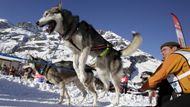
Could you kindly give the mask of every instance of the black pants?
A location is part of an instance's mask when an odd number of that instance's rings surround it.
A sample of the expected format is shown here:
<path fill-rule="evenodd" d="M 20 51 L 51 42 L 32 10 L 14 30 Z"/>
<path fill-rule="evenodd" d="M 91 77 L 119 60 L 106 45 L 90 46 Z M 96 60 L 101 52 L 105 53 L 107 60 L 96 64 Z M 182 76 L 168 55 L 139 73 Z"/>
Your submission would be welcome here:
<path fill-rule="evenodd" d="M 183 94 L 183 95 L 170 101 L 165 103 L 162 107 L 190 107 L 190 94 Z"/>
<path fill-rule="evenodd" d="M 172 96 L 173 89 L 168 82 L 166 78 L 165 80 L 161 80 L 163 81 L 158 85 L 159 89 L 158 97 L 157 102 L 157 103 L 156 107 L 160 107 L 167 102 L 170 101 L 170 97 Z"/>
<path fill-rule="evenodd" d="M 165 103 L 169 101 L 170 101 L 171 95 L 161 95 L 163 96 L 159 96 L 158 98 L 156 107 L 160 107 Z"/>

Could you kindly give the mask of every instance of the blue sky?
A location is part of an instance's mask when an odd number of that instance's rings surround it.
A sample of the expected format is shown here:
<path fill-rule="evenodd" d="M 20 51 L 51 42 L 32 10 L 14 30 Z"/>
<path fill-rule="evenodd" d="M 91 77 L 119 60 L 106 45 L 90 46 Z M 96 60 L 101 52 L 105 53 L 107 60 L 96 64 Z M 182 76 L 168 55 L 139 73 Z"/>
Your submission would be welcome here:
<path fill-rule="evenodd" d="M 131 31 L 137 31 L 141 33 L 144 40 L 140 49 L 148 53 L 152 54 L 155 58 L 160 59 L 162 58 L 159 47 L 161 44 L 167 41 L 177 41 L 175 29 L 173 25 L 172 18 L 170 14 L 171 12 L 177 15 L 181 23 L 186 40 L 187 45 L 190 46 L 190 5 L 190 0 L 63 0 L 63 7 L 67 9 L 72 11 L 74 15 L 79 15 L 81 20 L 85 20 L 94 26 L 94 28 L 104 30 L 108 30 L 112 31 L 126 39 L 132 40 Z M 0 0 L 0 18 L 6 19 L 14 24 L 25 21 L 35 23 L 42 15 L 45 10 L 53 6 L 57 5 L 59 0 Z"/>

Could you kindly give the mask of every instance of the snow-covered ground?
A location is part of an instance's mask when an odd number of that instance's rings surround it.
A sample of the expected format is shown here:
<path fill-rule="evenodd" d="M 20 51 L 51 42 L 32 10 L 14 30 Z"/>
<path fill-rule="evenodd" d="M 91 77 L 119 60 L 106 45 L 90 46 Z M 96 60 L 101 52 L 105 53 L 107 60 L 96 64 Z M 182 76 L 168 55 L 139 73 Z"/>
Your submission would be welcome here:
<path fill-rule="evenodd" d="M 0 88 L 0 103 L 1 107 L 3 106 L 12 107 L 61 107 L 61 105 L 55 104 L 55 101 L 58 95 L 57 93 L 51 93 L 43 91 L 39 91 L 38 89 L 29 87 L 23 85 L 18 83 L 12 82 L 9 80 L 5 79 L 1 79 L 0 82 L 1 87 Z"/>
<path fill-rule="evenodd" d="M 3 75 L 0 75 L 0 107 L 51 107 L 65 107 L 69 106 L 66 99 L 64 100 L 63 104 L 57 104 L 57 101 L 59 97 L 59 92 L 58 87 L 48 84 L 44 83 L 40 83 L 35 81 L 24 80 L 17 77 L 7 76 Z M 130 106 L 130 107 L 141 106 L 155 105 L 156 101 L 156 97 L 154 97 L 151 105 L 149 102 L 149 97 L 140 95 L 128 94 L 121 94 L 119 107 Z M 76 87 L 71 84 L 67 86 L 69 93 L 71 97 L 71 107 L 85 106 L 88 107 L 92 106 L 92 96 L 88 95 L 82 103 L 80 102 L 82 98 L 82 94 L 80 92 Z M 105 97 L 101 98 L 98 99 L 98 106 L 103 107 L 108 107 L 112 106 L 110 101 L 113 101 L 115 93 L 109 92 Z M 100 95 L 102 91 L 98 90 L 98 95 Z"/>

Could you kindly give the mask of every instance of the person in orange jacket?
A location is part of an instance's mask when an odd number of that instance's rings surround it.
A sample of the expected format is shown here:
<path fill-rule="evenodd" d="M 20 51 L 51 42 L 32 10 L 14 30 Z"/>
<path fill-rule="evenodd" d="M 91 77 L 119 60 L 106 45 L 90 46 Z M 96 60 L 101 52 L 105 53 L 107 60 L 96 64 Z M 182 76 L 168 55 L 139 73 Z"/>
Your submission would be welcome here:
<path fill-rule="evenodd" d="M 165 103 L 162 107 L 169 107 L 169 106 L 173 107 L 177 107 L 190 106 L 190 64 L 190 48 L 180 48 L 180 46 L 178 43 L 174 42 L 166 42 L 160 46 L 161 52 L 163 56 L 163 61 L 161 65 L 159 66 L 155 72 L 148 80 L 139 90 L 140 91 L 145 91 L 147 90 L 156 89 L 159 83 L 160 83 L 164 80 L 167 79 L 169 83 L 170 84 L 177 95 L 180 95 L 180 97 L 178 97 L 172 100 Z"/>

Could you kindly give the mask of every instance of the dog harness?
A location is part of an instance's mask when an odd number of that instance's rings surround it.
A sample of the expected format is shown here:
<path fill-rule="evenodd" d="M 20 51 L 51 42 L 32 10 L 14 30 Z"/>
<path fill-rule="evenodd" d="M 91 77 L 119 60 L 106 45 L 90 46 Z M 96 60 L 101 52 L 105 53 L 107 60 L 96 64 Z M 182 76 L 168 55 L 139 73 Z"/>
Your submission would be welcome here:
<path fill-rule="evenodd" d="M 102 57 L 106 56 L 110 48 L 108 46 L 104 51 L 99 54 L 100 57 Z"/>
<path fill-rule="evenodd" d="M 42 64 L 42 68 L 41 66 L 40 69 L 39 74 L 43 75 L 47 73 L 47 72 L 50 68 L 50 67 L 52 64 L 52 62 L 39 62 Z"/>
<path fill-rule="evenodd" d="M 190 70 L 187 71 L 182 74 L 177 76 L 173 74 L 170 74 L 168 78 L 167 79 L 170 84 L 176 93 L 182 93 L 182 89 L 180 85 L 179 80 L 180 80 L 190 75 Z M 184 56 L 184 59 L 185 57 L 188 62 L 189 66 L 190 66 L 190 52 L 182 51 L 178 51 L 174 52 L 177 53 L 183 56 Z"/>
<path fill-rule="evenodd" d="M 73 42 L 72 37 L 76 31 L 80 30 L 78 29 L 79 25 L 79 24 L 84 23 L 86 22 L 81 21 L 83 22 L 78 23 L 78 20 L 77 23 L 73 23 L 71 26 L 73 27 L 70 29 L 69 28 L 67 32 L 66 30 L 66 33 L 61 36 L 64 38 L 64 39 L 69 41 L 77 50 L 81 51 L 81 49 L 77 46 L 75 46 L 77 45 Z M 98 44 L 90 49 L 92 50 L 90 51 L 95 51 L 99 50 L 104 49 L 98 56 L 102 57 L 106 56 L 107 52 L 108 53 L 110 45 L 109 47 L 109 44 Z"/>

